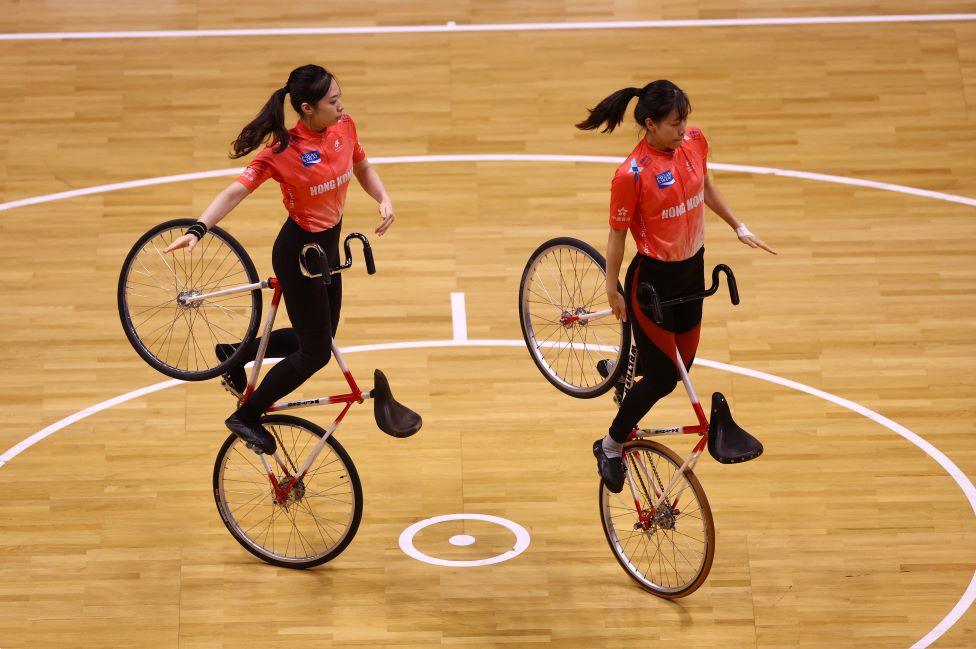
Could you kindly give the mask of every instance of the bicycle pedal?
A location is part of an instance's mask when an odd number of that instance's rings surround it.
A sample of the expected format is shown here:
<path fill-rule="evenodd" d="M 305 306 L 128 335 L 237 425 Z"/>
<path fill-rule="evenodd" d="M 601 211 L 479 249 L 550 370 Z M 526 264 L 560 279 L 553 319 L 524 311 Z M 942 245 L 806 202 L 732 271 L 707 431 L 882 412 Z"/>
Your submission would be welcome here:
<path fill-rule="evenodd" d="M 235 389 L 223 375 L 221 381 L 221 385 L 226 391 L 230 393 L 238 399 L 242 398 L 242 394 Z"/>
<path fill-rule="evenodd" d="M 245 447 L 251 450 L 257 454 L 258 455 L 264 454 L 263 453 L 263 451 L 255 445 L 249 442 L 245 442 Z"/>

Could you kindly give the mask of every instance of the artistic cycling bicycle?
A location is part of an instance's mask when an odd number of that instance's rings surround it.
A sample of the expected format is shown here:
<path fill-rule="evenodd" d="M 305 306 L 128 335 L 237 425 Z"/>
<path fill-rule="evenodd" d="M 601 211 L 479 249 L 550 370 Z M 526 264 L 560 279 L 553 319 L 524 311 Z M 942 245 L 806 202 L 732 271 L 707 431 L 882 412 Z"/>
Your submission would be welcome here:
<path fill-rule="evenodd" d="M 659 597 L 674 599 L 688 595 L 700 587 L 710 571 L 715 551 L 715 526 L 702 485 L 692 471 L 705 448 L 719 463 L 737 463 L 754 459 L 762 453 L 762 444 L 734 423 L 725 397 L 717 392 L 712 395 L 711 420 L 707 419 L 682 361 L 677 367 L 698 421 L 694 425 L 632 430 L 623 452 L 627 488 L 615 495 L 600 482 L 598 497 L 604 534 L 618 563 L 640 586 Z M 545 242 L 531 255 L 521 276 L 519 310 L 522 333 L 534 363 L 550 383 L 563 392 L 576 398 L 595 398 L 616 387 L 615 402 L 619 405 L 633 384 L 638 361 L 636 344 L 632 347 L 630 325 L 613 317 L 605 294 L 605 258 L 590 245 L 577 239 L 562 237 Z M 718 265 L 712 271 L 712 286 L 704 292 L 661 301 L 653 287 L 645 282 L 638 286 L 638 298 L 658 324 L 663 321 L 663 308 L 713 295 L 718 290 L 720 273 L 726 275 L 732 304 L 740 302 L 734 276 L 729 266 Z M 686 460 L 651 437 L 693 433 L 701 437 Z"/>
<path fill-rule="evenodd" d="M 422 425 L 421 417 L 395 400 L 384 373 L 375 369 L 373 390 L 361 390 L 333 340 L 331 350 L 349 386 L 349 393 L 298 401 L 274 403 L 267 413 L 327 404 L 344 404 L 340 413 L 326 430 L 305 419 L 279 414 L 265 415 L 260 422 L 275 436 L 278 450 L 271 456 L 253 452 L 233 433 L 227 437 L 217 455 L 213 475 L 213 493 L 220 516 L 233 537 L 248 551 L 272 565 L 291 568 L 309 568 L 332 560 L 348 546 L 358 530 L 363 510 L 362 488 L 355 465 L 333 434 L 353 404 L 372 399 L 377 427 L 397 439 L 412 436 Z M 224 386 L 242 402 L 254 391 L 283 291 L 274 277 L 261 281 L 245 249 L 223 229 L 213 226 L 191 253 L 184 248 L 169 254 L 161 252 L 195 222 L 191 219 L 176 219 L 157 225 L 142 236 L 128 253 L 120 274 L 117 299 L 121 322 L 129 342 L 149 365 L 168 376 L 187 381 L 207 380 L 224 374 L 238 365 L 242 354 L 257 334 L 262 312 L 262 289 L 274 290 L 261 342 L 243 395 L 224 382 Z M 368 274 L 376 273 L 370 244 L 362 234 L 352 233 L 344 241 L 345 263 L 330 269 L 323 250 L 318 245 L 306 245 L 296 262 L 305 276 L 326 282 L 352 265 L 350 240 L 361 241 Z M 222 361 L 215 353 L 216 344 L 238 344 L 235 352 Z"/>

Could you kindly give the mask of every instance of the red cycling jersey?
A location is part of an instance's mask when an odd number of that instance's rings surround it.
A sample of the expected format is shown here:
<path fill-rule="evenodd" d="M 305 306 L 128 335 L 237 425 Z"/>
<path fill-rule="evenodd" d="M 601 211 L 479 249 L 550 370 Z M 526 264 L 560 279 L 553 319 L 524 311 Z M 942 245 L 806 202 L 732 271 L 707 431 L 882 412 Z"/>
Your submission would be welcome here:
<path fill-rule="evenodd" d="M 251 162 L 236 180 L 252 192 L 270 177 L 280 184 L 284 205 L 290 217 L 302 228 L 311 232 L 319 232 L 333 227 L 341 220 L 348 184 L 353 174 L 353 165 L 365 159 L 366 155 L 359 141 L 355 125 L 351 117 L 343 114 L 336 125 L 329 127 L 320 133 L 313 131 L 300 121 L 289 132 L 289 146 L 279 154 L 274 153 L 275 143 L 263 149 Z"/>
<path fill-rule="evenodd" d="M 707 171 L 708 143 L 699 129 L 689 126 L 682 142 L 675 150 L 667 152 L 652 147 L 643 138 L 624 163 L 617 168 L 611 186 L 610 227 L 616 229 L 629 228 L 641 254 L 665 261 L 678 261 L 691 258 L 704 244 L 704 182 Z"/>

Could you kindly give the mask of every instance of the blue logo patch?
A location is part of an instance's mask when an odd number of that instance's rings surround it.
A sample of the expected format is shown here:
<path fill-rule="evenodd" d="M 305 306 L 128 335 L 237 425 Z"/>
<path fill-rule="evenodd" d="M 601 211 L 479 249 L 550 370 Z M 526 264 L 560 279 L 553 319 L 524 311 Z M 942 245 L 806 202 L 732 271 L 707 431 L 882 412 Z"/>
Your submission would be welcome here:
<path fill-rule="evenodd" d="M 309 151 L 311 152 L 301 153 L 300 155 L 302 163 L 304 167 L 308 167 L 317 164 L 322 161 L 320 155 L 318 151 Z"/>
<path fill-rule="evenodd" d="M 665 188 L 673 185 L 675 181 L 671 170 L 667 170 L 662 173 L 655 176 L 657 183 L 659 188 Z"/>

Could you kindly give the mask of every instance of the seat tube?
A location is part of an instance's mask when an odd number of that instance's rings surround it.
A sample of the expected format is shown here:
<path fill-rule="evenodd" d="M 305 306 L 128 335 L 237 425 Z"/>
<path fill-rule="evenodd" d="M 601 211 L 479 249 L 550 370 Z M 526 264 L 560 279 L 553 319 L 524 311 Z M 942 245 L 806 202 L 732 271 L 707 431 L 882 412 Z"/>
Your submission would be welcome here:
<path fill-rule="evenodd" d="M 357 395 L 361 392 L 345 362 L 340 350 L 333 337 L 331 342 L 332 352 L 333 356 L 336 360 L 353 393 Z"/>
<path fill-rule="evenodd" d="M 242 401 L 246 401 L 254 391 L 263 361 L 268 347 L 270 336 L 278 307 L 282 296 L 282 290 L 279 282 L 274 277 L 268 282 L 274 287 L 274 291 L 268 315 L 265 324 L 261 340 L 253 365 L 250 378 L 244 395 Z"/>
<path fill-rule="evenodd" d="M 675 353 L 677 361 L 676 365 L 680 376 L 699 421 L 700 426 L 707 426 L 708 422 L 700 403 L 699 399 L 690 380 L 689 374 L 685 367 L 680 351 L 676 345 Z"/>

